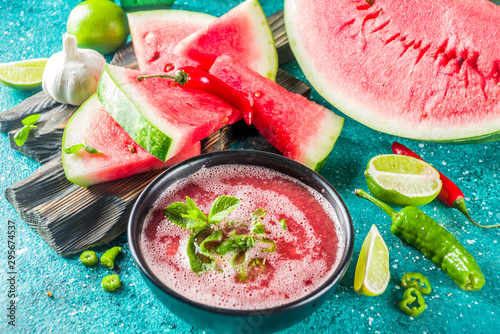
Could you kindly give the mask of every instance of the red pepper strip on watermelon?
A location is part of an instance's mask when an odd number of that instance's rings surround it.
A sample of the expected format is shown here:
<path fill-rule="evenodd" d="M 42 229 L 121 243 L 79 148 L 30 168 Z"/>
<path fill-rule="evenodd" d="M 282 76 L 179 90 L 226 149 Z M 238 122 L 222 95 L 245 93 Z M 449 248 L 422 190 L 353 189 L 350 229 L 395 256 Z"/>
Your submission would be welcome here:
<path fill-rule="evenodd" d="M 442 184 L 442 188 L 438 196 L 441 201 L 449 207 L 452 207 L 458 210 L 466 216 L 468 220 L 476 226 L 483 228 L 495 228 L 500 227 L 500 224 L 487 226 L 482 225 L 474 221 L 470 216 L 465 205 L 465 198 L 463 192 L 448 178 L 440 172 L 438 170 Z M 397 142 L 393 142 L 392 146 L 392 150 L 395 154 L 404 155 L 423 160 L 421 157 L 405 146 Z"/>
<path fill-rule="evenodd" d="M 139 82 L 146 78 L 158 77 L 159 78 L 168 78 L 173 79 L 175 83 L 185 88 L 201 90 L 225 101 L 241 112 L 244 119 L 247 124 L 250 125 L 252 120 L 252 107 L 244 95 L 213 75 L 204 70 L 189 66 L 185 66 L 176 71 L 175 76 L 165 74 L 161 75 L 149 75 L 139 76 L 137 79 Z"/>

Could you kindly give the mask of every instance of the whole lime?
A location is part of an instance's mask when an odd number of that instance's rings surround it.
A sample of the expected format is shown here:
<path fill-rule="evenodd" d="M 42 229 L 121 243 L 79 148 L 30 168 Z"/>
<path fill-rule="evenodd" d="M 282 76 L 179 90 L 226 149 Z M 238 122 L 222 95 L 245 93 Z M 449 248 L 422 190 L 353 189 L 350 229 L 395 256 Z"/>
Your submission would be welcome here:
<path fill-rule="evenodd" d="M 113 2 L 106 0 L 87 0 L 77 5 L 71 12 L 68 18 L 67 25 L 67 32 L 77 38 L 77 47 L 93 49 L 104 54 L 109 54 L 114 52 L 125 43 L 129 34 L 129 29 L 127 17 L 122 8 Z"/>

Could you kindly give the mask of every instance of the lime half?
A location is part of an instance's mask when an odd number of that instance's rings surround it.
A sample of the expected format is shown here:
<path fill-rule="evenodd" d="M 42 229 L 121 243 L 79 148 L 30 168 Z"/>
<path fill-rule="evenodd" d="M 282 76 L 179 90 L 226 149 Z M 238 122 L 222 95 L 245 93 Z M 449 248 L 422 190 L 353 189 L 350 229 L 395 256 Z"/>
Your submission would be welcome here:
<path fill-rule="evenodd" d="M 382 294 L 385 290 L 390 279 L 389 262 L 389 255 L 387 247 L 376 226 L 373 224 L 363 243 L 356 267 L 354 285 L 354 291 L 360 294 L 368 296 L 376 296 Z"/>
<path fill-rule="evenodd" d="M 440 192 L 442 185 L 438 171 L 426 162 L 415 158 L 399 155 L 380 155 L 373 158 L 369 161 L 365 175 L 368 187 L 371 193 L 381 200 L 395 205 L 406 206 L 422 206 L 432 201 Z"/>
<path fill-rule="evenodd" d="M 35 59 L 15 62 L 0 64 L 0 82 L 11 88 L 23 90 L 32 90 L 39 89 L 42 84 L 42 77 L 45 66 L 48 59 L 46 58 Z"/>

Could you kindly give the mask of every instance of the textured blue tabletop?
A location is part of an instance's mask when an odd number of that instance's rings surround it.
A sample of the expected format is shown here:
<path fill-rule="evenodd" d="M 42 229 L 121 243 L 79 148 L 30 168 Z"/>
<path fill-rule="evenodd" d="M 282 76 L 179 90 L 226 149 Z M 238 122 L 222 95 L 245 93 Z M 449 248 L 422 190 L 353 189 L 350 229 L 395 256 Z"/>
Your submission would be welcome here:
<path fill-rule="evenodd" d="M 412 148 L 457 183 L 466 195 L 466 203 L 473 217 L 485 224 L 500 223 L 500 142 L 475 145 L 448 145 L 407 140 L 376 132 L 348 118 L 341 135 L 321 174 L 337 189 L 345 201 L 353 218 L 356 235 L 353 260 L 339 287 L 325 304 L 311 317 L 289 329 L 287 333 L 318 333 L 344 331 L 381 333 L 386 332 L 431 333 L 458 332 L 497 333 L 500 326 L 500 229 L 484 230 L 473 226 L 457 211 L 446 207 L 436 200 L 421 209 L 443 225 L 474 255 L 488 282 L 481 291 L 463 292 L 438 268 L 415 249 L 403 243 L 390 233 L 390 219 L 373 205 L 356 197 L 353 192 L 356 187 L 367 189 L 363 173 L 369 159 L 378 154 L 390 153 L 390 145 L 395 139 Z M 201 332 L 175 317 L 148 290 L 132 260 L 125 235 L 96 251 L 101 252 L 111 246 L 119 245 L 125 247 L 115 270 L 107 270 L 102 267 L 89 268 L 82 265 L 77 257 L 61 258 L 29 227 L 21 219 L 2 195 L 0 199 L 0 313 L 0 332 L 39 333 L 55 332 L 66 333 L 148 333 L 160 332 L 173 333 Z M 0 0 L 0 63 L 47 56 L 61 50 L 61 38 L 69 12 L 79 1 Z M 372 224 L 377 225 L 389 249 L 391 280 L 385 293 L 377 297 L 367 297 L 356 294 L 353 290 L 354 269 L 362 243 Z M 434 288 L 430 296 L 426 296 L 427 310 L 416 319 L 401 312 L 397 304 L 403 295 L 399 278 L 408 271 L 422 272 L 428 277 Z M 0 192 L 10 185 L 30 175 L 39 165 L 10 148 L 6 134 L 0 134 Z M 7 311 L 10 301 L 7 297 L 10 286 L 8 282 L 7 235 L 9 220 L 16 224 L 16 295 L 15 328 L 8 325 Z M 204 12 L 219 16 L 240 2 L 223 0 L 179 0 L 173 8 Z M 32 94 L 13 90 L 0 85 L 0 111 L 7 110 Z M 111 272 L 118 272 L 123 281 L 123 287 L 112 294 L 99 287 L 102 277 Z M 262 5 L 267 15 L 283 8 L 283 1 L 261 0 Z M 284 66 L 285 70 L 305 81 L 303 74 L 295 62 Z M 340 113 L 313 91 L 312 99 Z M 53 294 L 53 298 L 47 297 L 48 290 Z"/>

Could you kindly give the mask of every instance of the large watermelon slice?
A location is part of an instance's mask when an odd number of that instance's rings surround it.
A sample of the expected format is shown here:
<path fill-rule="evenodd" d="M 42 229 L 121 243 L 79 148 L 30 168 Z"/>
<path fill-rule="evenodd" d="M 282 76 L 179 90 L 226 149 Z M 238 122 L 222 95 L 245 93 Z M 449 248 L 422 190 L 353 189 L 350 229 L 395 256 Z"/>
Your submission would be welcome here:
<path fill-rule="evenodd" d="M 271 80 L 263 77 L 251 69 L 234 62 L 229 56 L 221 56 L 216 60 L 209 72 L 216 76 L 234 88 L 244 93 L 253 105 L 254 113 L 252 122 L 263 136 L 269 142 L 287 157 L 297 161 L 317 171 L 322 168 L 338 137 L 342 128 L 344 119 L 331 111 L 311 101 L 300 95 L 289 92 Z"/>
<path fill-rule="evenodd" d="M 180 57 L 171 54 L 174 46 L 180 41 L 195 32 L 206 27 L 211 22 L 217 18 L 208 14 L 179 10 L 155 10 L 148 11 L 129 13 L 128 18 L 130 28 L 130 32 L 139 68 L 142 71 L 153 73 L 156 72 L 163 72 L 169 63 L 173 62 L 180 66 L 196 64 L 195 62 L 186 62 Z"/>
<path fill-rule="evenodd" d="M 114 66 L 107 64 L 103 68 L 97 91 L 99 99 L 106 110 L 131 137 L 136 142 L 150 153 L 159 159 L 165 161 L 224 126 L 235 122 L 242 118 L 240 112 L 225 102 L 207 93 L 197 90 L 187 89 L 177 86 L 171 87 L 172 80 L 160 78 L 148 78 L 138 82 L 137 77 L 144 74 L 138 71 Z"/>
<path fill-rule="evenodd" d="M 89 154 L 83 149 L 74 154 L 66 154 L 63 149 L 62 159 L 63 166 L 67 179 L 76 184 L 85 187 L 126 177 L 145 172 L 164 168 L 194 156 L 200 154 L 200 143 L 198 142 L 166 162 L 157 159 L 135 143 L 104 109 L 95 94 L 80 107 L 67 124 L 63 137 L 63 148 L 85 142 L 102 153 L 98 154 Z"/>
<path fill-rule="evenodd" d="M 376 130 L 408 138 L 437 141 L 490 140 L 500 138 L 500 31 L 500 7 L 486 0 L 434 0 L 412 1 L 376 0 L 339 0 L 319 1 L 285 0 L 285 23 L 290 44 L 300 66 L 310 82 L 322 96 L 347 115 Z"/>
<path fill-rule="evenodd" d="M 218 19 L 212 22 L 205 28 L 194 33 L 177 44 L 174 49 L 175 53 L 182 57 L 198 62 L 202 68 L 209 70 L 216 58 L 221 55 L 229 55 L 243 64 L 255 70 L 263 76 L 274 80 L 278 69 L 278 59 L 273 36 L 264 12 L 257 0 L 247 0 L 229 11 Z"/>

